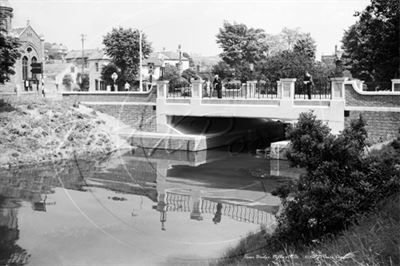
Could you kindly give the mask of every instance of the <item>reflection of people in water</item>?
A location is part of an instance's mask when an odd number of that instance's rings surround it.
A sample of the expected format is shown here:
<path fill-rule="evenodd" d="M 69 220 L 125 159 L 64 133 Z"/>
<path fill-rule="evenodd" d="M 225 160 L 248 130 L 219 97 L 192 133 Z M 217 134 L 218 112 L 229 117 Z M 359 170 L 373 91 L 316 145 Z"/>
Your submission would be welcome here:
<path fill-rule="evenodd" d="M 222 203 L 218 203 L 217 206 L 217 210 L 213 219 L 213 222 L 216 224 L 221 222 L 222 208 Z"/>

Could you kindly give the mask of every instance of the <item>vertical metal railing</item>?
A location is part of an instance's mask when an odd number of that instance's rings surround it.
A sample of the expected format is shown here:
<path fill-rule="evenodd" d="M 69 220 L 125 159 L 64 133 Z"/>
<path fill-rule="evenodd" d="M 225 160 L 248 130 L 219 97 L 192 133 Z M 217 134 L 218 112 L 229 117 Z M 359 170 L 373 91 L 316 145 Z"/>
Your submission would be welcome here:
<path fill-rule="evenodd" d="M 310 96 L 312 100 L 313 99 L 330 99 L 331 95 L 331 83 L 329 79 L 330 78 L 320 78 L 318 79 L 314 79 L 312 83 L 308 85 L 301 79 L 297 80 L 295 83 L 295 96 L 294 94 L 295 99 L 309 99 Z"/>
<path fill-rule="evenodd" d="M 253 98 L 277 98 L 277 82 L 275 81 L 265 81 L 261 80 L 256 83 L 256 89 L 254 92 Z"/>
<path fill-rule="evenodd" d="M 190 98 L 192 95 L 192 90 L 191 86 L 181 87 L 172 87 L 169 83 L 168 85 L 167 94 L 167 98 Z"/>

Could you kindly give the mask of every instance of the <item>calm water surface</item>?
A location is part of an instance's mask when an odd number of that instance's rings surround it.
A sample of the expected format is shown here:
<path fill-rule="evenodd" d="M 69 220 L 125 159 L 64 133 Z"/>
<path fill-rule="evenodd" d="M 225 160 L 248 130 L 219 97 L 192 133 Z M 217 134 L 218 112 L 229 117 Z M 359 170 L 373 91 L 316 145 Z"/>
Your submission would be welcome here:
<path fill-rule="evenodd" d="M 210 259 L 221 257 L 227 248 L 234 245 L 249 232 L 259 230 L 261 225 L 268 227 L 274 226 L 274 214 L 279 210 L 280 200 L 269 193 L 277 186 L 287 181 L 285 177 L 270 176 L 270 160 L 247 153 L 233 153 L 223 150 L 192 152 L 145 151 L 139 149 L 134 151 L 120 152 L 107 159 L 93 162 L 81 161 L 54 164 L 48 167 L 0 172 L 0 265 L 13 262 L 17 265 L 175 265 L 183 264 L 206 265 Z M 276 170 L 276 162 L 272 167 Z"/>

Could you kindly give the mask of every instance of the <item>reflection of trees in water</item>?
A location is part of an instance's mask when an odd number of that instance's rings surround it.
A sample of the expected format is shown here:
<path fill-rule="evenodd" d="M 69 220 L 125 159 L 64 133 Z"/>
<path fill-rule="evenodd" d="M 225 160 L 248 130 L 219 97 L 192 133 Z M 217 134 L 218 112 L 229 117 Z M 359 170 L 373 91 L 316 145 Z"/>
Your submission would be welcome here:
<path fill-rule="evenodd" d="M 30 256 L 27 251 L 15 244 L 19 238 L 19 232 L 17 220 L 17 204 L 10 202 L 6 199 L 0 195 L 0 265 L 25 265 L 28 261 Z M 13 206 L 6 206 L 8 205 L 15 205 Z"/>

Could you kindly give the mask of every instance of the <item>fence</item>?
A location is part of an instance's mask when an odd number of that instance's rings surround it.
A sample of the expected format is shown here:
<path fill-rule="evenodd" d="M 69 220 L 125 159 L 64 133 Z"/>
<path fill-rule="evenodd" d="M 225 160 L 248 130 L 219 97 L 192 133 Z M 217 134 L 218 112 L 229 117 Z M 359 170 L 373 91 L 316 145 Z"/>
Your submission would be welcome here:
<path fill-rule="evenodd" d="M 256 84 L 256 89 L 253 94 L 250 95 L 250 98 L 277 98 L 277 82 L 275 81 L 258 81 Z"/>
<path fill-rule="evenodd" d="M 320 79 L 316 79 L 311 83 L 313 84 L 307 84 L 302 80 L 297 80 L 295 83 L 295 98 L 302 99 L 308 99 L 309 97 L 308 93 L 310 93 L 311 100 L 312 99 L 327 99 L 331 98 L 331 83 L 329 79 L 330 78 L 322 78 Z M 308 90 L 307 86 L 309 86 L 310 92 Z"/>
<path fill-rule="evenodd" d="M 181 87 L 173 88 L 170 86 L 168 86 L 168 89 L 167 98 L 182 98 L 191 97 L 192 95 L 192 88 L 189 86 L 185 87 Z"/>

